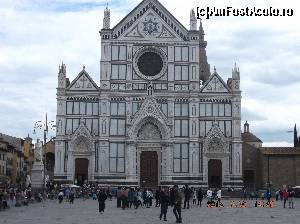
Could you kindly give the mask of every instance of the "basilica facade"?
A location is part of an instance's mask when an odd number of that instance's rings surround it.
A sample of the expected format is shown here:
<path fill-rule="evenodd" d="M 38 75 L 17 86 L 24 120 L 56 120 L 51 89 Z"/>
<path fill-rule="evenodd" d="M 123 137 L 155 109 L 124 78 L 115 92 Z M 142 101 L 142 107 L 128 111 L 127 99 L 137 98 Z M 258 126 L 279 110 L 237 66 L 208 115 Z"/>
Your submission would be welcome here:
<path fill-rule="evenodd" d="M 55 181 L 79 184 L 86 182 L 96 182 L 102 185 L 118 186 L 123 185 L 149 187 L 178 184 L 187 184 L 205 187 L 239 187 L 243 186 L 242 173 L 241 108 L 240 73 L 235 65 L 232 71 L 232 77 L 225 82 L 218 73 L 215 68 L 211 70 L 206 57 L 206 42 L 201 21 L 198 27 L 194 11 L 190 11 L 190 28 L 185 28 L 158 0 L 144 0 L 115 26 L 110 28 L 110 11 L 107 7 L 104 12 L 103 27 L 100 32 L 101 42 L 100 87 L 93 81 L 85 67 L 71 83 L 66 76 L 66 67 L 63 63 L 59 68 L 57 94 L 57 132 L 55 142 Z"/>

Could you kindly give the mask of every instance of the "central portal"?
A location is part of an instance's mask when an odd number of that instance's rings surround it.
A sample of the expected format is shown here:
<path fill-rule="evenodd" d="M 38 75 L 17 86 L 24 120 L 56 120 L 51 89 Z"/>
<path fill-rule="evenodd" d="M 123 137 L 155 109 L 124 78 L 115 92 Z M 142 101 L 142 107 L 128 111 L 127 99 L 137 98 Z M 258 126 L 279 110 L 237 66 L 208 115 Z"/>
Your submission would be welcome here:
<path fill-rule="evenodd" d="M 151 151 L 142 151 L 140 157 L 140 184 L 142 188 L 156 188 L 158 185 L 158 157 L 157 152 Z"/>
<path fill-rule="evenodd" d="M 210 188 L 221 188 L 222 186 L 222 164 L 221 160 L 211 159 L 208 163 L 208 184 Z"/>
<path fill-rule="evenodd" d="M 84 184 L 85 183 L 87 183 L 88 179 L 88 170 L 89 160 L 85 158 L 79 158 L 75 159 L 75 184 L 79 185 L 80 186 Z"/>

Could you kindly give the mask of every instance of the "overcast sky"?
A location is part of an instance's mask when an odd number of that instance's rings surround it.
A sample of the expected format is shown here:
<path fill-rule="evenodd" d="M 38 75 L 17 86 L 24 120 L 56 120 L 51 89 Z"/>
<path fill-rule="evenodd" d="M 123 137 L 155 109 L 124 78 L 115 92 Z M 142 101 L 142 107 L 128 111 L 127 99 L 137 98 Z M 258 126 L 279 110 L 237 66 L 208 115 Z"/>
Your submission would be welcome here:
<path fill-rule="evenodd" d="M 111 11 L 112 26 L 115 25 L 141 1 L 136 0 L 0 0 L 0 132 L 19 137 L 24 137 L 32 133 L 35 121 L 43 119 L 47 111 L 49 120 L 55 120 L 56 110 L 56 93 L 58 66 L 63 60 L 67 67 L 67 75 L 72 81 L 81 70 L 83 65 L 98 85 L 100 81 L 99 69 L 100 51 L 100 42 L 99 31 L 102 27 L 103 11 L 107 2 Z M 230 6 L 234 8 L 248 7 L 267 8 L 291 8 L 295 11 L 293 17 L 214 17 L 208 20 L 204 19 L 203 24 L 205 32 L 205 38 L 208 42 L 207 53 L 211 67 L 216 66 L 218 72 L 226 81 L 230 74 L 235 61 L 240 68 L 241 74 L 242 104 L 242 124 L 246 119 L 250 124 L 250 130 L 261 139 L 268 146 L 290 145 L 293 141 L 293 134 L 287 132 L 293 129 L 295 123 L 300 124 L 300 29 L 299 2 L 291 0 L 276 1 L 232 0 L 234 1 L 162 0 L 160 1 L 184 26 L 189 27 L 189 16 L 191 8 L 202 7 L 225 7 Z"/>

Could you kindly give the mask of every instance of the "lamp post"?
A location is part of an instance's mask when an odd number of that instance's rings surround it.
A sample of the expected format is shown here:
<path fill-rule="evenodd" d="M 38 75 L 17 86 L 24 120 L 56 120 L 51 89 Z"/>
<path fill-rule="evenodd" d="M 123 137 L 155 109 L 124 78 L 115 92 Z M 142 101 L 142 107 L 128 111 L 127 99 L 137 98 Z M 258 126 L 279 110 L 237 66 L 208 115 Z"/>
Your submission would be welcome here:
<path fill-rule="evenodd" d="M 49 128 L 54 131 L 55 131 L 55 126 L 56 128 L 55 121 L 49 121 L 48 123 L 47 114 L 46 112 L 45 121 L 46 122 L 44 122 L 40 120 L 35 122 L 34 127 L 33 135 L 34 134 L 36 134 L 36 132 L 39 128 L 39 130 L 43 130 L 43 136 L 44 140 L 43 145 L 44 157 L 44 162 L 43 167 L 44 165 L 43 180 L 43 188 L 45 191 L 45 185 L 46 161 L 46 145 L 47 137 L 49 129 Z M 41 158 L 42 159 L 43 161 L 43 158 Z"/>

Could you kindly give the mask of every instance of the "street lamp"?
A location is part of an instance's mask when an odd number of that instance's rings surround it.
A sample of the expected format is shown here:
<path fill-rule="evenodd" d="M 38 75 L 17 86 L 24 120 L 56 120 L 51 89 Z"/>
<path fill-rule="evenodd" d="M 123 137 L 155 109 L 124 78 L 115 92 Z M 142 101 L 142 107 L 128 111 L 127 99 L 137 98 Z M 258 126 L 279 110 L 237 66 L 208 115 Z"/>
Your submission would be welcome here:
<path fill-rule="evenodd" d="M 54 131 L 55 131 L 55 126 L 56 128 L 55 121 L 50 121 L 48 122 L 47 118 L 47 114 L 46 112 L 45 121 L 46 122 L 44 122 L 40 120 L 35 122 L 34 127 L 33 134 L 36 134 L 36 132 L 39 128 L 39 130 L 43 130 L 44 138 L 43 146 L 44 150 L 44 164 L 43 183 L 43 188 L 45 191 L 45 182 L 46 164 L 46 145 L 47 137 L 49 129 L 49 128 Z"/>

